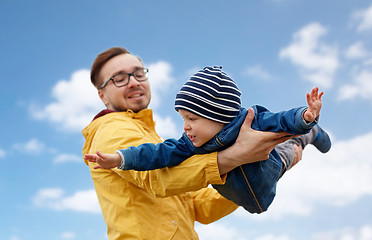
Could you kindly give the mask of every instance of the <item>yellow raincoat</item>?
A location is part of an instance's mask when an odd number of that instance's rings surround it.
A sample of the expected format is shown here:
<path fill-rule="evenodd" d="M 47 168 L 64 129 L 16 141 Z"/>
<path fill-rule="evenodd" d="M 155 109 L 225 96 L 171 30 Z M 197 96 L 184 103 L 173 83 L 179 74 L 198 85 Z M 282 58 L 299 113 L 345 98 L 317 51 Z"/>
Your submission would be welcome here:
<path fill-rule="evenodd" d="M 221 184 L 225 181 L 220 177 L 217 165 L 217 152 L 206 155 L 197 155 L 188 159 L 176 167 L 141 172 L 137 171 L 123 171 L 115 168 L 110 170 L 100 169 L 93 170 L 95 163 L 85 162 L 89 167 L 103 215 L 107 228 L 109 240 L 140 239 L 157 240 L 178 239 L 182 240 L 193 239 L 199 239 L 193 227 L 195 221 L 206 224 L 216 221 L 234 211 L 238 206 L 218 194 L 216 190 L 206 187 L 210 184 Z M 83 134 L 86 140 L 82 154 L 95 153 L 97 149 L 104 153 L 114 153 L 116 150 L 139 145 L 146 142 L 157 143 L 162 141 L 155 131 L 155 123 L 152 117 L 152 110 L 145 109 L 137 113 L 131 111 L 110 113 L 96 119 L 83 130 Z"/>

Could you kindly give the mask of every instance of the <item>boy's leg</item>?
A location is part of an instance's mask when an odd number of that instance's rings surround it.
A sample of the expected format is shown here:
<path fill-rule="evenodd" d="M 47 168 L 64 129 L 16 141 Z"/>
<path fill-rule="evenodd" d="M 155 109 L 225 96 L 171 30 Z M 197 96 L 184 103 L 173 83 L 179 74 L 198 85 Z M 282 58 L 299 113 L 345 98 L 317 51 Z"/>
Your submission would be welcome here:
<path fill-rule="evenodd" d="M 285 142 L 277 145 L 275 148 L 276 152 L 277 151 L 281 158 L 282 162 L 282 170 L 280 176 L 281 178 L 285 172 L 289 169 L 290 169 L 293 163 L 295 151 L 294 153 L 294 145 L 296 145 L 297 144 L 289 141 L 291 140 L 289 140 Z"/>
<path fill-rule="evenodd" d="M 331 146 L 331 142 L 329 137 L 327 133 L 323 129 L 316 125 L 308 134 L 302 135 L 289 140 L 283 143 L 277 145 L 276 150 L 281 157 L 283 163 L 283 167 L 281 176 L 295 164 L 299 161 L 293 162 L 295 153 L 294 144 L 301 147 L 303 150 L 309 144 L 313 144 L 317 149 L 323 153 L 328 152 Z"/>

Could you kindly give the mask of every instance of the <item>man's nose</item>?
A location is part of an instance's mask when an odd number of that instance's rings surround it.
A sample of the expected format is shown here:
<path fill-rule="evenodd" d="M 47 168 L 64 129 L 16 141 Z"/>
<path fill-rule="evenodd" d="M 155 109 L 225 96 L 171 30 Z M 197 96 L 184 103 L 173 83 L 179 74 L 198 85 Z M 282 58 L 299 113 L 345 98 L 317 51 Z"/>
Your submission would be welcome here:
<path fill-rule="evenodd" d="M 128 87 L 135 87 L 140 85 L 139 81 L 137 81 L 133 75 L 129 75 L 128 78 Z"/>

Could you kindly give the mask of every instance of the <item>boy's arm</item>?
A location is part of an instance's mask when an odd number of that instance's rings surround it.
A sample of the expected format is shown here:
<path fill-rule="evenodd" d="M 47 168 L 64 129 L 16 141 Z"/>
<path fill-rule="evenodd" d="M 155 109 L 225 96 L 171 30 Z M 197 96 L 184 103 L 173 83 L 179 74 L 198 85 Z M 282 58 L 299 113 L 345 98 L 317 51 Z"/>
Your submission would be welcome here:
<path fill-rule="evenodd" d="M 94 154 L 85 154 L 84 159 L 98 164 L 94 166 L 94 170 L 100 168 L 107 169 L 116 168 L 123 170 L 130 170 L 143 171 L 152 170 L 175 166 L 179 164 L 188 158 L 194 155 L 194 146 L 186 143 L 184 139 L 188 138 L 184 134 L 179 140 L 173 139 L 168 139 L 161 143 L 156 144 L 152 143 L 145 143 L 135 147 L 133 146 L 125 149 L 117 150 L 115 154 L 102 153 L 98 151 Z"/>
<path fill-rule="evenodd" d="M 267 131 L 272 131 L 276 132 L 283 131 L 293 134 L 304 134 L 309 132 L 312 127 L 318 123 L 319 118 L 319 114 L 322 106 L 322 102 L 321 98 L 324 92 L 318 93 L 318 87 L 314 87 L 311 92 L 306 95 L 308 107 L 304 107 L 294 108 L 287 111 L 283 111 L 276 113 L 269 112 L 265 107 L 257 106 L 255 110 L 257 119 L 256 124 L 254 121 L 251 128 L 254 128 L 257 124 L 258 130 Z"/>
<path fill-rule="evenodd" d="M 145 143 L 140 145 L 136 147 L 131 147 L 124 149 L 118 150 L 117 153 L 119 153 L 122 159 L 121 167 L 120 165 L 118 169 L 127 170 L 133 170 L 142 171 L 158 169 L 175 166 L 179 164 L 188 158 L 194 155 L 193 151 L 191 148 L 192 146 L 188 145 L 185 139 L 184 134 L 179 140 L 173 139 L 168 139 L 161 143 L 156 144 L 150 143 Z"/>
<path fill-rule="evenodd" d="M 96 164 L 86 161 L 86 164 L 90 166 L 91 175 L 96 187 L 97 195 L 104 196 L 106 192 L 112 191 L 112 184 L 115 182 L 120 182 L 127 185 L 133 185 L 146 190 L 149 194 L 159 197 L 165 197 L 196 190 L 207 187 L 210 184 L 224 184 L 224 179 L 227 175 L 220 176 L 242 164 L 263 160 L 268 158 L 269 154 L 276 145 L 289 139 L 285 133 L 260 132 L 252 129 L 251 125 L 254 113 L 251 109 L 242 127 L 236 142 L 229 148 L 217 154 L 217 152 L 201 155 L 195 155 L 175 167 L 148 171 L 122 171 L 114 168 L 109 170 L 101 169 L 93 169 Z M 83 154 L 95 153 L 98 149 L 102 152 L 109 153 L 113 153 L 117 150 L 129 146 L 136 146 L 146 142 L 159 142 L 161 138 L 154 138 L 154 135 L 142 135 L 138 125 L 131 121 L 123 121 L 119 118 L 110 117 L 108 121 L 106 118 L 95 120 L 99 122 L 97 130 L 90 132 L 86 132 L 86 141 L 83 148 Z"/>
<path fill-rule="evenodd" d="M 202 155 L 196 155 L 188 159 L 177 166 L 170 168 L 165 168 L 149 171 L 123 171 L 115 168 L 109 169 L 93 169 L 96 164 L 86 160 L 86 163 L 90 166 L 92 178 L 96 185 L 100 185 L 100 191 L 107 191 L 113 187 L 109 186 L 120 179 L 123 183 L 139 187 L 146 190 L 149 194 L 159 197 L 164 197 L 197 190 L 206 187 L 210 184 L 223 184 L 224 180 L 220 175 L 217 160 L 217 153 Z M 161 138 L 148 134 L 144 136 L 136 123 L 131 121 L 126 121 L 124 125 L 122 121 L 118 121 L 114 118 L 112 119 L 116 121 L 107 121 L 103 124 L 99 126 L 98 130 L 88 137 L 83 149 L 83 154 L 96 153 L 97 149 L 105 153 L 115 153 L 116 150 L 130 146 L 137 146 L 142 143 L 149 142 L 157 143 Z"/>
<path fill-rule="evenodd" d="M 255 105 L 253 107 L 256 113 L 257 113 L 255 121 L 252 124 L 252 128 L 256 130 L 264 131 L 279 132 L 286 132 L 292 134 L 305 134 L 309 132 L 313 126 L 316 126 L 318 118 L 313 121 L 309 123 L 304 120 L 303 115 L 307 108 L 308 107 L 300 107 L 291 109 L 287 111 L 282 111 L 275 113 L 271 112 L 266 108 L 261 106 Z"/>

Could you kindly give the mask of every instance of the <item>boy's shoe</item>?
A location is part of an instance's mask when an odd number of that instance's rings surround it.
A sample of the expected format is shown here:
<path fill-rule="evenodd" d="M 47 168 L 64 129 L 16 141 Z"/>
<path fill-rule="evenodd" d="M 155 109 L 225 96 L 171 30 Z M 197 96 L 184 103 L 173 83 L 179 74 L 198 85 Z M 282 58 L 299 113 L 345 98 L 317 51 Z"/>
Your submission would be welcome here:
<path fill-rule="evenodd" d="M 317 125 L 313 127 L 316 128 L 317 128 L 318 132 L 313 142 L 312 143 L 320 152 L 325 153 L 329 151 L 331 147 L 331 141 L 329 135 L 318 125 Z"/>

